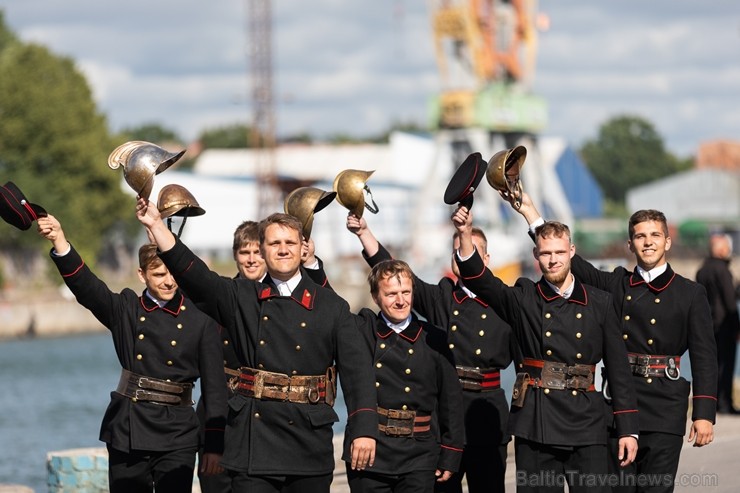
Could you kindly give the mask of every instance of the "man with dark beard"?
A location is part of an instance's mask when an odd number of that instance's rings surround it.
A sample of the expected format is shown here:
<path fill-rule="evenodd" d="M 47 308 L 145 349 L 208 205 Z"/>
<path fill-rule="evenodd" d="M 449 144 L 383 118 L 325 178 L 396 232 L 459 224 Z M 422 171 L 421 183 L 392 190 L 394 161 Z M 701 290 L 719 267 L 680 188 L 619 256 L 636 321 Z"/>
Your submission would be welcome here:
<path fill-rule="evenodd" d="M 583 284 L 570 271 L 570 261 L 575 252 L 568 227 L 562 223 L 550 222 L 537 229 L 534 255 L 544 275 L 537 283 L 522 277 L 510 288 L 487 269 L 472 241 L 472 216 L 466 206 L 459 206 L 451 218 L 460 236 L 460 248 L 456 254 L 462 282 L 493 307 L 501 318 L 511 325 L 523 355 L 512 396 L 512 408 L 509 421 L 509 432 L 515 436 L 515 456 L 517 468 L 517 492 L 563 491 L 566 482 L 571 492 L 609 491 L 607 440 L 604 400 L 593 385 L 595 366 L 602 358 L 611 378 L 615 418 L 619 435 L 618 451 L 623 467 L 634 461 L 637 450 L 637 419 L 636 402 L 615 311 L 609 294 Z"/>

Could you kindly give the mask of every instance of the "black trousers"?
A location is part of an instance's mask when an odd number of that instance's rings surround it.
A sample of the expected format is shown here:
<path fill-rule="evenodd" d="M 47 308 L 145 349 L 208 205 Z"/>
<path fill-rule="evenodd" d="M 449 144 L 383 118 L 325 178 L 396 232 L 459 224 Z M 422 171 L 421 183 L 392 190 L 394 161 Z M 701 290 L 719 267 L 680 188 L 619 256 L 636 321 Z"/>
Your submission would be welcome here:
<path fill-rule="evenodd" d="M 473 446 L 466 446 L 463 453 L 459 471 L 453 474 L 452 478 L 445 482 L 435 482 L 434 491 L 438 493 L 463 493 L 462 482 L 463 476 L 467 479 L 468 493 L 480 493 L 501 492 L 505 491 L 505 478 L 508 450 L 508 444 L 500 444 L 487 447 Z"/>
<path fill-rule="evenodd" d="M 109 487 L 111 493 L 150 493 L 155 490 L 159 492 L 176 493 L 191 493 L 193 484 L 195 459 L 197 450 L 196 447 L 172 451 L 161 452 L 133 450 L 127 453 L 108 446 L 109 462 Z"/>
<path fill-rule="evenodd" d="M 329 493 L 331 483 L 333 479 L 333 473 L 315 476 L 290 475 L 282 476 L 264 476 L 250 475 L 244 472 L 228 471 L 232 481 L 231 485 L 233 493 Z"/>
<path fill-rule="evenodd" d="M 655 432 L 641 432 L 639 437 L 637 458 L 633 463 L 624 468 L 620 468 L 617 456 L 617 446 L 618 438 L 611 436 L 609 450 L 610 458 L 609 463 L 610 471 L 620 478 L 619 484 L 613 487 L 612 491 L 622 493 L 646 492 L 655 493 L 665 493 L 674 491 L 674 481 L 678 467 L 680 454 L 683 443 L 683 437 L 671 434 Z"/>
<path fill-rule="evenodd" d="M 563 447 L 543 444 L 516 437 L 515 441 L 516 477 L 517 493 L 540 492 L 564 492 L 566 483 L 570 493 L 589 492 L 610 492 L 606 445 L 594 445 Z"/>
<path fill-rule="evenodd" d="M 414 471 L 407 473 L 395 475 L 353 470 L 348 464 L 347 469 L 347 477 L 351 493 L 431 493 L 434 489 L 436 478 L 434 472 L 429 470 L 419 471 Z"/>
<path fill-rule="evenodd" d="M 718 365 L 717 408 L 718 412 L 723 413 L 730 413 L 733 409 L 733 389 L 734 373 L 737 349 L 737 332 L 735 328 L 736 324 L 733 324 L 725 322 L 715 333 L 715 339 L 717 347 Z"/>

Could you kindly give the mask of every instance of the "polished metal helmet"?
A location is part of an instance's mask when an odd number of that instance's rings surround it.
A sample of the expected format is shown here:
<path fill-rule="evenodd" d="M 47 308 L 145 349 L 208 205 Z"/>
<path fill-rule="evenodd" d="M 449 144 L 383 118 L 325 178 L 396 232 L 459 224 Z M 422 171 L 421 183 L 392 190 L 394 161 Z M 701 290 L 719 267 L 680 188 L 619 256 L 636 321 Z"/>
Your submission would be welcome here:
<path fill-rule="evenodd" d="M 198 216 L 205 214 L 205 210 L 201 208 L 195 198 L 185 187 L 175 184 L 170 184 L 163 187 L 160 191 L 158 196 L 157 207 L 162 218 L 167 218 L 171 216 L 189 217 Z"/>
<path fill-rule="evenodd" d="M 108 164 L 111 169 L 116 169 L 122 165 L 124 169 L 124 177 L 129 186 L 141 197 L 148 200 L 152 190 L 154 176 L 164 171 L 177 161 L 185 153 L 184 149 L 178 153 L 172 153 L 154 144 L 143 141 L 129 141 L 117 147 L 108 157 Z"/>
<path fill-rule="evenodd" d="M 527 152 L 525 147 L 518 146 L 514 148 L 501 151 L 497 153 L 489 160 L 486 172 L 486 177 L 490 186 L 499 191 L 505 193 L 508 198 L 512 201 L 512 205 L 518 210 L 521 205 L 522 187 L 519 177 L 526 158 Z"/>
<path fill-rule="evenodd" d="M 185 188 L 180 185 L 174 184 L 170 184 L 163 187 L 160 191 L 158 196 L 157 207 L 162 218 L 166 218 L 168 229 L 180 237 L 188 217 L 199 216 L 205 214 L 205 210 L 201 208 L 192 194 Z M 176 216 L 182 218 L 178 232 L 172 231 L 172 218 Z"/>
<path fill-rule="evenodd" d="M 284 212 L 295 217 L 302 223 L 303 235 L 307 241 L 310 237 L 314 216 L 314 214 L 323 209 L 331 203 L 337 195 L 335 191 L 328 192 L 315 187 L 301 187 L 294 190 L 287 195 L 284 201 Z"/>
<path fill-rule="evenodd" d="M 373 199 L 372 194 L 366 182 L 375 171 L 366 171 L 360 170 L 348 169 L 340 172 L 335 178 L 333 184 L 333 188 L 337 195 L 337 201 L 360 219 L 365 208 L 372 213 L 378 213 L 378 208 Z M 365 193 L 366 191 L 372 204 L 368 204 L 365 199 Z"/>

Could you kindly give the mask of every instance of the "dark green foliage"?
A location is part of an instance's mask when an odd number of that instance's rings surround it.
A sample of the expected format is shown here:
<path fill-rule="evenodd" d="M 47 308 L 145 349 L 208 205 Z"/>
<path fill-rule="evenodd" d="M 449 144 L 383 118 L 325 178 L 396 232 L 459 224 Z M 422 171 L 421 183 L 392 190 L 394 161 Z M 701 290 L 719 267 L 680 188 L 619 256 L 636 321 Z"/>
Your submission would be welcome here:
<path fill-rule="evenodd" d="M 93 261 L 98 253 L 106 234 L 117 221 L 134 222 L 134 199 L 121 191 L 122 169 L 112 170 L 107 166 L 107 156 L 114 147 L 104 116 L 98 112 L 87 83 L 71 59 L 54 55 L 46 47 L 12 41 L 0 17 L 0 181 L 14 181 L 32 202 L 38 203 L 61 220 L 69 238 L 85 257 Z M 35 226 L 29 231 L 19 231 L 3 223 L 0 238 L 0 249 L 20 251 L 34 245 L 45 250 L 49 245 L 35 234 Z"/>
<path fill-rule="evenodd" d="M 587 141 L 580 150 L 581 157 L 595 177 L 608 199 L 617 203 L 624 203 L 626 191 L 633 187 L 664 177 L 689 168 L 691 164 L 690 160 L 679 160 L 665 149 L 663 140 L 651 123 L 639 117 L 624 115 L 610 119 L 600 127 L 598 136 L 595 140 Z"/>

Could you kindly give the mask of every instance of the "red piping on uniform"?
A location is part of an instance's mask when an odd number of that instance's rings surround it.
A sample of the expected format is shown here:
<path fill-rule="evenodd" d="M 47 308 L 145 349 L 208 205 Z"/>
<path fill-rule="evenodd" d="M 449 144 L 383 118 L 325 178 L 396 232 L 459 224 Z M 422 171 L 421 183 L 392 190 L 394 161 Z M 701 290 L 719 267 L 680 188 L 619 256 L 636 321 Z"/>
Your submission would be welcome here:
<path fill-rule="evenodd" d="M 80 271 L 84 266 L 84 260 L 80 265 L 79 267 L 78 267 L 72 272 L 68 274 L 62 274 L 62 277 L 70 277 L 74 275 Z"/>
<path fill-rule="evenodd" d="M 360 412 L 366 412 L 368 411 L 377 412 L 377 409 L 371 408 L 360 408 L 349 414 L 348 417 L 351 417 Z"/>
<path fill-rule="evenodd" d="M 629 409 L 631 410 L 613 411 L 613 414 L 617 414 L 628 413 L 636 413 L 639 411 L 635 409 Z"/>
<path fill-rule="evenodd" d="M 454 451 L 458 452 L 462 452 L 464 450 L 462 449 L 450 446 L 443 445 L 439 445 L 443 448 Z"/>
<path fill-rule="evenodd" d="M 718 399 L 714 396 L 706 395 L 694 395 L 693 397 L 694 399 L 699 398 L 703 398 L 712 399 L 716 401 Z"/>

